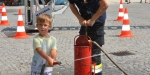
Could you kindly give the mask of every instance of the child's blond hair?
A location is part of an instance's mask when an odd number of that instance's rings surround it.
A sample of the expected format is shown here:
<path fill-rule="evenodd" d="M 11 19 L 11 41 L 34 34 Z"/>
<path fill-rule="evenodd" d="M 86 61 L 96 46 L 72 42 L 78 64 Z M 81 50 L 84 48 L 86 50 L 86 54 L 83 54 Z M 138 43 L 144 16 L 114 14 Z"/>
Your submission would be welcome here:
<path fill-rule="evenodd" d="M 39 23 L 49 22 L 50 27 L 52 22 L 52 17 L 49 15 L 45 13 L 41 14 L 36 18 L 37 25 Z"/>

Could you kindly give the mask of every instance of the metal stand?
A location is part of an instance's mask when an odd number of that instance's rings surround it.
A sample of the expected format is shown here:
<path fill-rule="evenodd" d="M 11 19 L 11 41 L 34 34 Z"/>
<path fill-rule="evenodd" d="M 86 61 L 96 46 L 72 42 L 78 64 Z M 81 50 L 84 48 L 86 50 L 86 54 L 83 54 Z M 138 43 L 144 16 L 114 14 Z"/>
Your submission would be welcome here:
<path fill-rule="evenodd" d="M 24 0 L 25 10 L 25 25 L 26 29 L 33 30 L 37 29 L 36 28 L 36 17 L 43 13 L 46 13 L 52 16 L 53 19 L 54 15 L 61 14 L 66 10 L 69 4 L 68 3 L 61 8 L 60 10 L 55 10 L 54 12 L 55 4 L 55 0 L 51 0 L 46 4 L 45 0 L 41 0 L 42 4 L 39 4 L 39 0 Z M 52 23 L 52 29 L 53 27 L 53 21 Z M 36 10 L 37 7 L 38 10 Z"/>

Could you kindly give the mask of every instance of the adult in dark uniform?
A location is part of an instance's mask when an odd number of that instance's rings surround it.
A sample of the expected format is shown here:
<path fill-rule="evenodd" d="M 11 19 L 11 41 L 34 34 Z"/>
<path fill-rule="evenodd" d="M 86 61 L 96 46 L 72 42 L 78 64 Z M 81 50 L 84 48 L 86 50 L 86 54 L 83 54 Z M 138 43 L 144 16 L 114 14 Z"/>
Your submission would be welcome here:
<path fill-rule="evenodd" d="M 104 28 L 106 16 L 106 9 L 108 8 L 108 4 L 106 0 L 68 0 L 69 2 L 69 4 L 70 8 L 73 13 L 77 18 L 78 19 L 81 26 L 80 32 L 79 30 L 80 35 L 84 35 L 86 34 L 93 40 L 91 41 L 96 41 L 100 46 L 104 45 Z M 102 75 L 102 69 L 101 56 L 95 56 L 97 57 L 92 57 L 92 61 L 95 62 L 96 62 L 96 69 L 95 71 L 96 75 Z M 92 48 L 92 55 L 96 54 L 100 54 L 101 52 L 99 48 L 95 45 L 93 43 Z M 92 69 L 92 72 L 94 72 L 93 70 L 95 69 Z"/>

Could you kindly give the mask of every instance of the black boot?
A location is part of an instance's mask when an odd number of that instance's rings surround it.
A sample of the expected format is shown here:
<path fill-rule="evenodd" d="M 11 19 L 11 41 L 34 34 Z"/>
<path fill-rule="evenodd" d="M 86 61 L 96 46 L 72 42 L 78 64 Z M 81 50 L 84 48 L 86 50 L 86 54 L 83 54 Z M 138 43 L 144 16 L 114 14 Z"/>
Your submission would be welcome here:
<path fill-rule="evenodd" d="M 102 75 L 102 72 L 98 73 L 94 74 L 96 75 Z M 92 75 L 94 75 L 93 72 Z"/>

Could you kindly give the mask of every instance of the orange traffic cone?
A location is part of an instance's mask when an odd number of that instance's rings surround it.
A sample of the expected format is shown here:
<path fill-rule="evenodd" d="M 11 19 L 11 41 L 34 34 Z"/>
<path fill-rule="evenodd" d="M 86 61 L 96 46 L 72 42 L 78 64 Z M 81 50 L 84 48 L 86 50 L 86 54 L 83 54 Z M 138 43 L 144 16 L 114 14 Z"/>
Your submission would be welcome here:
<path fill-rule="evenodd" d="M 116 21 L 122 21 L 124 16 L 124 11 L 123 7 L 122 0 L 120 0 L 120 4 L 118 17 Z"/>
<path fill-rule="evenodd" d="M 2 6 L 0 6 L 0 13 L 2 13 Z M 2 4 L 3 4 L 3 3 L 2 2 Z"/>
<path fill-rule="evenodd" d="M 129 9 L 125 8 L 124 15 L 123 23 L 121 35 L 120 33 L 119 37 L 133 37 L 133 35 L 130 30 L 130 25 L 129 24 L 130 22 L 128 16 L 128 10 Z"/>
<path fill-rule="evenodd" d="M 2 16 L 0 26 L 6 26 L 11 24 L 8 22 L 7 15 L 5 7 L 5 5 L 6 4 L 2 3 Z"/>
<path fill-rule="evenodd" d="M 14 38 L 28 38 L 30 36 L 26 35 L 24 24 L 24 23 L 22 15 L 22 13 L 21 9 L 19 9 L 18 14 L 18 23 L 16 35 L 15 34 Z"/>
<path fill-rule="evenodd" d="M 0 13 L 2 13 L 2 7 L 0 7 Z"/>

